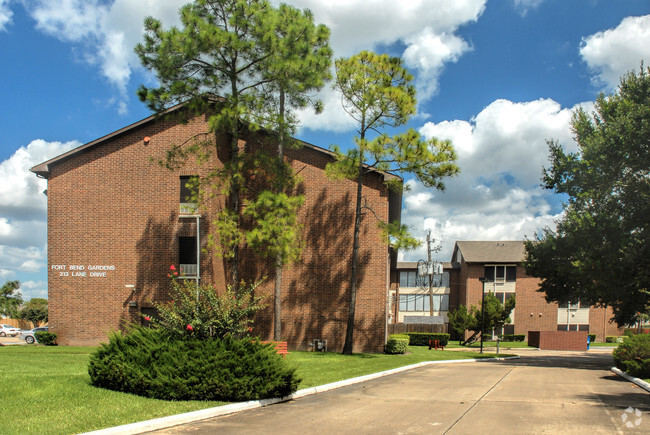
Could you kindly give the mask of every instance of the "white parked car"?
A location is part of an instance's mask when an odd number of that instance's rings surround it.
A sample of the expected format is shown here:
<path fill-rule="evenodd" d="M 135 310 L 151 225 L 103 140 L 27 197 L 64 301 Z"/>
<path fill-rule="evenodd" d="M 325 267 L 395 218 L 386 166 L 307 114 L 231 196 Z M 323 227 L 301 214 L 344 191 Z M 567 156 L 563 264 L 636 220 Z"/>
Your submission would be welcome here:
<path fill-rule="evenodd" d="M 1 324 L 0 327 L 0 337 L 5 337 L 8 335 L 14 337 L 20 333 L 22 329 L 5 324 Z"/>
<path fill-rule="evenodd" d="M 29 344 L 37 343 L 38 342 L 35 337 L 35 332 L 42 331 L 48 331 L 48 327 L 47 326 L 45 327 L 37 327 L 30 330 L 21 331 L 19 335 L 19 338 L 24 340 Z"/>

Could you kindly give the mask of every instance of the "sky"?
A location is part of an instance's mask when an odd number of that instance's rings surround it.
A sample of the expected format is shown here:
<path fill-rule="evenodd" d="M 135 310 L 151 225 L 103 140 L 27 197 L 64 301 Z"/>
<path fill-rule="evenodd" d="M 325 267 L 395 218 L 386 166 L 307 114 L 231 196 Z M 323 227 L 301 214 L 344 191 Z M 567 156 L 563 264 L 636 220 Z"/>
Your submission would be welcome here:
<path fill-rule="evenodd" d="M 347 57 L 366 49 L 401 57 L 415 78 L 419 110 L 406 127 L 415 128 L 427 138 L 451 139 L 457 152 L 461 175 L 445 181 L 445 192 L 427 189 L 407 176 L 408 191 L 403 196 L 402 219 L 422 241 L 430 229 L 440 251 L 433 258 L 448 262 L 456 240 L 524 240 L 547 226 L 553 227 L 562 212 L 562 197 L 540 187 L 541 170 L 548 162 L 547 140 L 558 140 L 569 151 L 578 150 L 570 129 L 571 112 L 579 106 L 590 112 L 599 93 L 614 93 L 622 75 L 650 63 L 650 3 L 646 0 L 403 0 L 286 0 L 295 7 L 312 9 L 316 22 L 330 26 L 334 57 Z M 142 40 L 144 17 L 155 16 L 167 27 L 178 24 L 178 10 L 187 0 L 0 0 L 0 203 L 0 283 L 19 279 L 24 299 L 47 296 L 47 212 L 46 181 L 38 179 L 28 168 L 151 115 L 134 94 L 140 84 L 155 85 L 155 76 L 141 67 L 132 47 Z M 353 142 L 354 125 L 341 108 L 339 95 L 328 86 L 320 92 L 326 110 L 320 115 L 304 112 L 298 138 L 325 148 L 335 144 L 344 148 Z M 402 259 L 412 261 L 427 257 L 424 247 L 400 254 Z"/>

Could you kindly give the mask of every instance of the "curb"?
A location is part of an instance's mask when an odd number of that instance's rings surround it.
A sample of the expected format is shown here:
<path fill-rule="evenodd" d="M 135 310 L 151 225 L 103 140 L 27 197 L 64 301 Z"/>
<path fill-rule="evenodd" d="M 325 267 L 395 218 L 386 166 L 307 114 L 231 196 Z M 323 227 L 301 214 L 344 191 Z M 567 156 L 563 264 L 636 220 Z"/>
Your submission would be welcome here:
<path fill-rule="evenodd" d="M 230 414 L 250 409 L 260 408 L 310 395 L 328 391 L 409 370 L 436 364 L 501 361 L 520 358 L 518 355 L 509 357 L 431 361 L 419 363 L 362 376 L 332 383 L 300 390 L 291 395 L 280 398 L 267 399 L 236 403 L 222 406 L 204 409 L 176 415 L 102 429 L 84 433 L 88 435 L 136 434 L 161 429 Z"/>
<path fill-rule="evenodd" d="M 615 367 L 611 367 L 611 371 L 629 381 L 635 384 L 648 392 L 650 392 L 650 384 L 644 381 L 639 378 L 633 377 Z"/>

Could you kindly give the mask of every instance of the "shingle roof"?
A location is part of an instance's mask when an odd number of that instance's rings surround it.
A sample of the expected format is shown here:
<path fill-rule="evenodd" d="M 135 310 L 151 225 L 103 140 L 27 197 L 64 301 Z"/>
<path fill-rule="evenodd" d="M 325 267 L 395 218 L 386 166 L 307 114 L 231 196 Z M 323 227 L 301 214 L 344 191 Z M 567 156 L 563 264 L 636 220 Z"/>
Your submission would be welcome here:
<path fill-rule="evenodd" d="M 525 256 L 525 249 L 523 241 L 457 241 L 454 253 L 459 250 L 465 262 L 472 263 L 519 263 L 523 261 Z"/>

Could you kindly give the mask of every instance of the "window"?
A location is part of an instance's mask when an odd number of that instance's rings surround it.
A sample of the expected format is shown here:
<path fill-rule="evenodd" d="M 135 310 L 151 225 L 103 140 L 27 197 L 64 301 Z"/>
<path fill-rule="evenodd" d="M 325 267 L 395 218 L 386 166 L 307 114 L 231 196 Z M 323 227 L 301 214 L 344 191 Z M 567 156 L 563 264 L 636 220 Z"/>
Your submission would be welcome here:
<path fill-rule="evenodd" d="M 180 176 L 180 205 L 182 214 L 193 214 L 197 211 L 196 202 L 192 197 L 193 195 L 192 189 L 193 181 L 197 176 Z"/>
<path fill-rule="evenodd" d="M 186 276 L 197 276 L 197 242 L 196 237 L 179 237 L 179 264 L 181 269 L 180 274 Z"/>
<path fill-rule="evenodd" d="M 417 287 L 416 278 L 416 271 L 400 271 L 399 274 L 399 281 L 400 287 Z"/>
<path fill-rule="evenodd" d="M 581 308 L 581 303 L 579 302 L 575 303 L 569 302 L 562 302 L 564 303 L 559 303 L 558 309 L 559 308 L 566 309 L 568 308 L 572 310 L 576 310 Z"/>
<path fill-rule="evenodd" d="M 584 331 L 589 332 L 589 325 L 587 324 L 558 324 L 557 326 L 557 330 L 560 331 Z"/>
<path fill-rule="evenodd" d="M 495 282 L 499 283 L 508 282 L 516 282 L 516 266 L 496 265 L 488 265 L 484 267 L 484 276 L 488 282 Z"/>
<path fill-rule="evenodd" d="M 503 305 L 511 296 L 515 296 L 515 292 L 496 292 L 495 295 L 495 296 Z"/>
<path fill-rule="evenodd" d="M 400 294 L 399 309 L 401 311 L 424 311 L 428 312 L 430 309 L 430 295 L 426 294 Z M 433 299 L 434 311 L 449 311 L 449 294 L 444 295 L 433 295 Z"/>
<path fill-rule="evenodd" d="M 438 287 L 449 287 L 449 272 L 444 272 L 441 274 L 435 274 L 433 277 L 433 286 Z"/>

